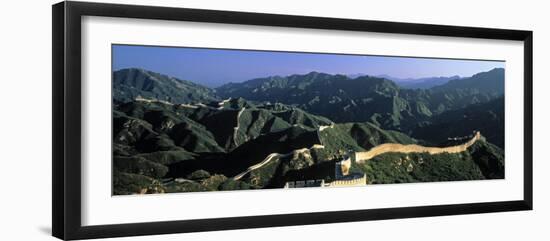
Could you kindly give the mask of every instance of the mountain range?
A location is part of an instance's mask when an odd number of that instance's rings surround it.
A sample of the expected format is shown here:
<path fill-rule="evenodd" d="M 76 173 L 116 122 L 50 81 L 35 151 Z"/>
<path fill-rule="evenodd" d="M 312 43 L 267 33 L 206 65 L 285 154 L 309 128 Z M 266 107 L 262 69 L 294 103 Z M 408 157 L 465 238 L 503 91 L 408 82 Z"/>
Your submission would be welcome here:
<path fill-rule="evenodd" d="M 117 70 L 113 73 L 112 90 L 113 100 L 120 102 L 132 101 L 137 97 L 156 99 L 177 103 L 183 103 L 218 99 L 215 95 L 213 90 L 193 82 L 179 79 L 147 70 L 135 68 Z"/>
<path fill-rule="evenodd" d="M 355 78 L 350 78 L 344 75 L 333 75 L 315 72 L 304 75 L 278 76 L 255 79 L 239 83 L 232 83 L 224 85 L 216 89 L 216 93 L 224 98 L 231 97 L 241 97 L 249 100 L 258 101 L 279 102 L 299 107 L 309 112 L 327 117 L 336 122 L 363 121 L 369 121 L 377 124 L 384 128 L 410 132 L 413 124 L 429 119 L 432 115 L 436 115 L 449 110 L 460 109 L 472 104 L 486 102 L 504 94 L 504 70 L 499 68 L 477 74 L 471 77 L 451 80 L 445 84 L 426 89 L 405 89 L 400 87 L 392 81 L 384 78 L 367 76 L 362 76 Z"/>
<path fill-rule="evenodd" d="M 435 86 L 442 85 L 452 80 L 461 78 L 457 75 L 445 77 L 446 76 L 434 77 L 412 78 L 400 78 L 384 74 L 382 75 L 370 75 L 373 76 L 390 80 L 397 84 L 399 87 L 409 89 L 428 89 Z M 350 74 L 345 76 L 353 79 L 359 77 L 366 76 L 370 76 L 367 74 L 357 73 L 359 74 Z"/>
<path fill-rule="evenodd" d="M 449 79 L 446 83 L 426 89 L 410 89 L 401 87 L 393 81 L 382 77 L 361 76 L 354 78 L 346 76 L 313 72 L 303 75 L 275 76 L 228 84 L 212 89 L 187 80 L 183 80 L 142 69 L 123 69 L 113 72 L 113 194 L 120 194 L 278 188 L 288 181 L 311 179 L 331 180 L 335 163 L 349 151 L 364 151 L 384 143 L 434 145 L 449 145 L 451 137 L 469 136 L 475 129 L 484 135 L 483 141 L 479 141 L 464 154 L 441 154 L 437 156 L 421 153 L 412 156 L 393 153 L 383 155 L 366 163 L 354 164 L 352 168 L 364 172 L 371 183 L 390 183 L 424 181 L 440 181 L 503 178 L 504 118 L 504 69 L 495 69 L 466 78 Z M 268 163 L 247 173 L 237 180 L 232 177 L 263 161 Z M 396 164 L 398 160 L 407 160 L 407 165 Z M 275 153 L 281 154 L 276 158 L 268 159 Z"/>

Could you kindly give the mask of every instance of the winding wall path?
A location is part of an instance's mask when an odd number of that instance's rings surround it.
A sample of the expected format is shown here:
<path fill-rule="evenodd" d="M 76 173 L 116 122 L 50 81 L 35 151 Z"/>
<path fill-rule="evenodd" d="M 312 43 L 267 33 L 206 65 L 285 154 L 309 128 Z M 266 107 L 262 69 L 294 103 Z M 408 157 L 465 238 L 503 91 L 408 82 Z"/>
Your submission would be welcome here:
<path fill-rule="evenodd" d="M 234 127 L 233 140 L 236 147 L 240 145 L 237 142 L 237 137 L 238 131 L 240 127 L 240 118 L 242 114 L 245 110 L 246 108 L 243 107 L 238 113 L 238 114 L 236 118 L 236 126 Z"/>
<path fill-rule="evenodd" d="M 379 145 L 365 152 L 355 152 L 355 158 L 356 162 L 361 163 L 374 157 L 382 154 L 391 152 L 400 153 L 421 153 L 426 152 L 430 154 L 451 153 L 456 153 L 463 152 L 481 138 L 480 132 L 476 132 L 473 138 L 463 144 L 454 146 L 446 147 L 426 147 L 414 144 L 407 145 L 392 143 L 388 143 Z"/>
<path fill-rule="evenodd" d="M 243 172 L 233 177 L 233 180 L 238 180 L 250 172 L 259 168 L 269 163 L 273 160 L 279 158 L 281 158 L 296 154 L 305 152 L 305 151 L 313 149 L 321 149 L 325 147 L 323 146 L 318 144 L 314 144 L 311 148 L 305 148 L 297 149 L 285 154 L 276 153 L 272 153 L 267 156 L 264 160 L 256 164 L 249 167 Z"/>

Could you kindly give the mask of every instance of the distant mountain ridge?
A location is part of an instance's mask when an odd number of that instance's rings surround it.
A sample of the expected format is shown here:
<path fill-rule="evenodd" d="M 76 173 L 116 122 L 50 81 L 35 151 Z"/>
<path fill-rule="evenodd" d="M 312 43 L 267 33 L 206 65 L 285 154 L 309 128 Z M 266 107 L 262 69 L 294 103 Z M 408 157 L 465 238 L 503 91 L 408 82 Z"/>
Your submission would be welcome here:
<path fill-rule="evenodd" d="M 443 85 L 449 82 L 449 81 L 456 80 L 460 79 L 460 76 L 456 75 L 455 76 L 443 77 L 432 77 L 413 79 L 389 79 L 392 80 L 401 87 L 403 88 L 416 89 L 429 89 L 433 87 Z"/>
<path fill-rule="evenodd" d="M 478 73 L 469 78 L 455 79 L 451 80 L 447 83 L 443 85 L 438 86 L 431 88 L 435 91 L 444 91 L 460 89 L 463 90 L 476 90 L 482 93 L 504 94 L 504 84 L 505 72 L 503 68 L 496 68 L 489 71 L 485 72 Z"/>
<path fill-rule="evenodd" d="M 220 99 L 216 95 L 214 90 L 190 81 L 183 80 L 154 72 L 138 68 L 131 68 L 118 70 L 113 72 L 113 76 L 112 87 L 113 91 L 112 96 L 115 101 L 124 102 L 131 101 L 138 97 L 168 101 L 174 103 L 185 103 L 201 101 L 212 101 Z"/>
<path fill-rule="evenodd" d="M 388 79 L 392 81 L 402 88 L 415 89 L 428 89 L 435 86 L 442 85 L 452 80 L 456 79 L 460 79 L 461 77 L 457 75 L 451 76 L 428 77 L 418 78 L 399 78 L 384 74 L 382 75 L 371 75 L 360 73 L 353 74 L 345 75 L 351 78 L 355 78 L 363 76 L 371 76 Z"/>
<path fill-rule="evenodd" d="M 316 72 L 312 72 L 304 75 L 293 75 L 285 77 L 277 76 L 255 79 L 239 83 L 232 83 L 224 85 L 216 89 L 217 94 L 223 97 L 241 97 L 249 100 L 260 101 L 279 102 L 297 106 L 309 112 L 327 117 L 336 122 L 361 121 L 370 121 L 389 129 L 409 129 L 405 125 L 428 119 L 433 115 L 449 110 L 463 108 L 471 104 L 485 102 L 498 97 L 504 93 L 504 69 L 495 69 L 490 71 L 480 73 L 468 78 L 452 79 L 447 83 L 427 89 L 405 89 L 400 87 L 392 81 L 384 78 L 368 76 L 362 76 L 355 78 L 350 78 L 344 75 L 334 75 Z"/>

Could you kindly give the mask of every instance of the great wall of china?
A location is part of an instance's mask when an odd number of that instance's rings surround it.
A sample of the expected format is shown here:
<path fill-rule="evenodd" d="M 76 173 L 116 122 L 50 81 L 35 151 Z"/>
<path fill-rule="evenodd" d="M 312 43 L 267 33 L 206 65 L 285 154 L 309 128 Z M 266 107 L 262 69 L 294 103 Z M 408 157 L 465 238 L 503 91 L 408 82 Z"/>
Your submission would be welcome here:
<path fill-rule="evenodd" d="M 323 179 L 313 180 L 292 181 L 286 182 L 284 188 L 290 188 L 313 187 L 346 187 L 359 186 L 363 186 L 367 185 L 367 181 L 366 174 L 363 174 L 363 176 L 359 178 L 348 179 L 342 180 L 335 180 L 331 182 L 326 183 Z"/>
<path fill-rule="evenodd" d="M 392 143 L 387 143 L 379 145 L 374 147 L 368 151 L 364 152 L 355 152 L 355 162 L 361 163 L 374 157 L 382 154 L 391 152 L 408 154 L 406 153 L 422 153 L 426 152 L 430 154 L 451 153 L 458 153 L 466 151 L 467 149 L 477 141 L 481 139 L 481 135 L 478 130 L 470 140 L 463 144 L 447 147 L 427 147 L 414 144 L 407 145 Z"/>
<path fill-rule="evenodd" d="M 367 181 L 366 174 L 364 174 L 361 178 L 357 178 L 345 180 L 335 180 L 329 183 L 325 184 L 325 187 L 344 187 L 359 186 L 363 186 L 367 185 Z"/>
<path fill-rule="evenodd" d="M 384 153 L 428 153 L 432 155 L 443 153 L 458 153 L 466 151 L 469 147 L 482 138 L 480 133 L 478 130 L 472 138 L 463 144 L 446 147 L 429 147 L 413 144 L 406 145 L 394 143 L 387 143 L 376 146 L 365 152 L 355 152 L 352 158 L 356 163 L 362 163 Z M 262 161 L 250 167 L 243 172 L 233 177 L 233 180 L 238 180 L 247 174 L 271 162 L 272 160 L 283 157 L 304 152 L 316 148 L 324 148 L 323 145 L 316 144 L 309 148 L 298 149 L 285 154 L 275 153 L 270 154 Z M 365 174 L 363 177 L 351 179 L 336 180 L 329 183 L 322 182 L 319 186 L 324 187 L 358 186 L 367 185 L 367 179 Z M 343 175 L 347 175 L 352 161 L 348 159 L 339 163 Z M 285 188 L 302 186 L 297 182 L 288 182 L 285 186 Z"/>
<path fill-rule="evenodd" d="M 252 171 L 257 169 L 269 163 L 274 159 L 286 157 L 292 155 L 296 155 L 302 153 L 303 153 L 312 149 L 322 149 L 325 147 L 323 146 L 318 144 L 314 144 L 312 147 L 308 148 L 297 149 L 285 154 L 276 153 L 272 153 L 267 156 L 264 160 L 256 164 L 251 166 L 244 171 L 233 177 L 233 180 L 238 180 L 242 178 L 244 176 Z"/>

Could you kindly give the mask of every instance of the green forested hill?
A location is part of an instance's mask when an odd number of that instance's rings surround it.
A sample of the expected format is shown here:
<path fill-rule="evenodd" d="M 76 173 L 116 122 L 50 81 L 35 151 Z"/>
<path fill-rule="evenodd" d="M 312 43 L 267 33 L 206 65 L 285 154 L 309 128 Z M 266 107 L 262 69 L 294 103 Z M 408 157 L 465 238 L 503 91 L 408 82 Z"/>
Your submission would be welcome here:
<path fill-rule="evenodd" d="M 258 188 L 279 188 L 287 181 L 308 178 L 323 178 L 328 181 L 333 178 L 335 162 L 350 151 L 363 151 L 384 143 L 414 144 L 418 141 L 400 132 L 382 129 L 373 123 L 334 123 L 326 118 L 310 114 L 297 108 L 280 104 L 274 105 L 261 105 L 249 103 L 241 99 L 231 99 L 216 106 L 177 105 L 156 101 L 134 101 L 115 106 L 113 114 L 113 144 L 114 194 L 223 190 Z M 358 168 L 366 173 L 376 183 L 393 183 L 408 180 L 426 181 L 433 180 L 451 180 L 463 178 L 494 178 L 501 177 L 502 157 L 500 149 L 487 143 L 480 146 L 484 151 L 489 146 L 491 151 L 473 152 L 466 155 L 456 154 L 434 157 L 417 154 L 419 158 L 435 164 L 420 167 L 414 172 L 403 172 L 398 169 L 388 169 L 388 165 L 401 157 L 397 155 L 383 155 Z M 239 180 L 230 179 L 251 166 L 261 162 L 274 153 L 282 154 L 265 165 L 252 171 Z M 236 108 L 232 108 L 230 102 L 242 103 Z M 471 171 L 470 175 L 463 173 L 465 166 Z M 451 164 L 456 161 L 459 165 Z"/>
<path fill-rule="evenodd" d="M 467 152 L 456 154 L 444 153 L 432 155 L 425 153 L 413 153 L 409 154 L 393 153 L 389 153 L 378 156 L 364 163 L 353 163 L 352 170 L 358 170 L 365 173 L 370 184 L 385 184 L 400 183 L 423 182 L 468 180 L 480 180 L 487 179 L 504 178 L 504 153 L 502 149 L 483 140 L 477 142 L 469 148 Z"/>
<path fill-rule="evenodd" d="M 476 74 L 469 78 L 457 79 L 450 80 L 450 81 L 443 85 L 433 87 L 432 90 L 437 91 L 462 90 L 469 90 L 477 92 L 482 93 L 492 94 L 498 96 L 504 94 L 504 77 L 505 72 L 503 68 L 496 68 L 489 71 Z"/>
<path fill-rule="evenodd" d="M 154 192 L 141 182 L 156 183 L 153 187 L 167 191 L 172 189 L 160 184 L 161 178 L 190 178 L 196 170 L 216 174 L 216 178 L 228 179 L 274 152 L 288 153 L 296 149 L 309 147 L 320 142 L 317 131 L 320 125 L 331 125 L 331 121 L 325 118 L 309 114 L 295 107 L 280 105 L 256 105 L 240 99 L 229 99 L 215 107 L 211 105 L 177 105 L 159 101 L 149 101 L 143 100 L 129 102 L 115 106 L 113 113 L 113 146 L 115 177 L 121 185 L 115 185 L 114 193 L 121 194 L 139 192 L 126 187 L 142 187 L 149 192 Z M 171 187 L 181 191 L 182 188 L 172 182 Z"/>
<path fill-rule="evenodd" d="M 131 68 L 127 69 L 123 69 L 113 72 L 112 86 L 113 91 L 112 95 L 114 101 L 121 102 L 133 101 L 138 96 L 149 99 L 154 99 L 172 102 L 173 103 L 181 103 L 217 100 L 218 98 L 212 89 L 203 86 L 189 81 L 183 80 L 138 68 Z"/>
<path fill-rule="evenodd" d="M 500 97 L 485 103 L 475 104 L 459 109 L 445 112 L 432 118 L 428 121 L 421 123 L 412 131 L 412 135 L 418 138 L 434 143 L 441 143 L 446 141 L 450 137 L 460 137 L 470 135 L 475 130 L 482 132 L 488 141 L 504 149 L 505 120 L 504 119 L 504 98 Z"/>

